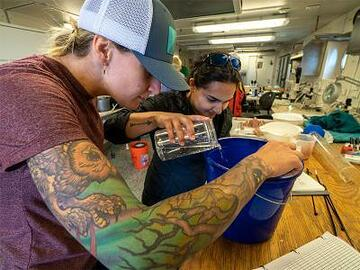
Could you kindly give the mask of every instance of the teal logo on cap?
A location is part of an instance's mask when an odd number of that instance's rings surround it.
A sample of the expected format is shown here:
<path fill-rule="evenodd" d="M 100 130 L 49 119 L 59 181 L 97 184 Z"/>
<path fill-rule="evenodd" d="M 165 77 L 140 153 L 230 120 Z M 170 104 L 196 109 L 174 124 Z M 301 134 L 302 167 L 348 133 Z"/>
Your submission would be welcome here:
<path fill-rule="evenodd" d="M 169 26 L 168 31 L 167 49 L 167 53 L 173 55 L 175 50 L 176 35 L 176 31 L 173 27 Z"/>

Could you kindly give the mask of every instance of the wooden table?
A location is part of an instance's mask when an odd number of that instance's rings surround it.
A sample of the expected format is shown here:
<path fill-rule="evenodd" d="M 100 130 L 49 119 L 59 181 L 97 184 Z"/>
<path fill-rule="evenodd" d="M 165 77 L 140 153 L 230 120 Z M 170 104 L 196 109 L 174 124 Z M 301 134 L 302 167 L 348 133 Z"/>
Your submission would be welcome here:
<path fill-rule="evenodd" d="M 217 240 L 207 248 L 199 252 L 185 262 L 180 270 L 192 270 L 196 269 L 217 270 L 230 270 L 253 269 L 265 264 L 295 249 L 320 236 L 325 232 L 328 231 L 334 234 L 323 197 L 314 197 L 316 208 L 318 214 L 316 217 L 314 214 L 311 196 L 293 196 L 288 202 L 272 238 L 264 243 L 247 245 L 233 242 L 222 238 Z M 309 169 L 311 173 L 315 173 L 315 168 L 321 180 L 327 188 L 338 212 L 343 222 L 356 249 L 360 251 L 360 179 L 355 179 L 351 182 L 345 183 L 338 177 L 334 173 L 330 174 L 328 170 L 321 163 L 321 157 L 315 153 L 305 163 L 305 168 Z M 338 236 L 349 243 L 349 241 L 345 233 L 341 231 L 339 225 L 335 219 Z M 341 145 L 332 145 L 338 150 Z M 358 170 L 360 166 L 356 165 Z"/>

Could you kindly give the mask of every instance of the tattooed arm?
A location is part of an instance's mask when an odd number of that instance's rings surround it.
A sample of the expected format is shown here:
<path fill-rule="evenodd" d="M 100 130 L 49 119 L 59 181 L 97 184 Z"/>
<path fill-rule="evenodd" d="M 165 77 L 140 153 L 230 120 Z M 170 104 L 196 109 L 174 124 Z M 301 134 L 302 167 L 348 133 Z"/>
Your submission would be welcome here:
<path fill-rule="evenodd" d="M 126 125 L 126 136 L 129 138 L 135 138 L 147 133 L 157 128 L 166 128 L 169 135 L 169 139 L 172 140 L 175 136 L 174 131 L 182 142 L 185 135 L 185 133 L 190 137 L 194 136 L 193 121 L 204 121 L 209 119 L 203 116 L 197 115 L 184 115 L 179 113 L 175 113 L 152 111 L 154 112 L 139 112 L 131 113 L 128 121 Z"/>
<path fill-rule="evenodd" d="M 135 112 L 130 114 L 125 130 L 126 132 L 126 136 L 129 138 L 136 138 L 144 134 L 148 133 L 157 128 L 157 124 L 155 120 L 156 115 L 157 115 L 161 112 Z"/>
<path fill-rule="evenodd" d="M 281 174 L 301 165 L 300 160 L 288 146 L 278 143 L 267 146 L 255 154 L 245 159 L 224 175 L 210 184 L 165 200 L 151 207 L 145 207 L 135 198 L 124 181 L 111 164 L 96 146 L 87 140 L 79 140 L 54 147 L 31 158 L 28 163 L 34 182 L 48 207 L 67 230 L 99 260 L 111 269 L 175 269 L 190 255 L 209 244 L 222 233 L 251 197 L 265 178 Z M 283 157 L 281 163 L 274 157 L 279 155 Z M 276 152 L 270 152 L 271 147 Z"/>
<path fill-rule="evenodd" d="M 183 104 L 187 99 L 185 94 L 178 94 L 167 93 L 151 97 L 150 97 L 141 103 L 139 107 L 136 111 L 132 111 L 125 109 L 121 110 L 115 117 L 106 121 L 104 125 L 105 137 L 109 140 L 116 143 L 125 143 L 120 138 L 135 139 L 158 128 L 166 128 L 169 135 L 170 140 L 174 139 L 176 133 L 181 143 L 185 134 L 191 138 L 194 134 L 193 125 L 193 121 L 205 121 L 210 119 L 208 117 L 197 115 L 186 115 L 179 113 L 182 110 L 188 111 L 182 107 L 187 107 Z"/>

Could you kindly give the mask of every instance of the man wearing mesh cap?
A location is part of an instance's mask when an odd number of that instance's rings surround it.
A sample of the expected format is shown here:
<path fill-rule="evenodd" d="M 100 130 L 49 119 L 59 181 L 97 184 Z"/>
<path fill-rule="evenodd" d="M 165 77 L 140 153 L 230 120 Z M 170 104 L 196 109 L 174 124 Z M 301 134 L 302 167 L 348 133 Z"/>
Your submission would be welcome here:
<path fill-rule="evenodd" d="M 86 0 L 81 10 L 78 27 L 74 24 L 73 30 L 60 29 L 54 36 L 52 46 L 47 55 L 33 56 L 0 66 L 0 104 L 1 112 L 0 141 L 0 269 L 93 269 L 95 258 L 111 269 L 133 269 L 178 268 L 187 257 L 214 241 L 226 228 L 266 178 L 279 175 L 301 167 L 300 154 L 293 150 L 294 146 L 280 143 L 270 143 L 238 164 L 226 174 L 208 185 L 163 201 L 151 207 L 145 207 L 133 195 L 115 167 L 109 162 L 103 152 L 103 136 L 102 123 L 94 105 L 95 97 L 101 95 L 111 95 L 118 103 L 129 108 L 136 108 L 142 99 L 159 92 L 160 82 L 172 89 L 184 91 L 188 87 L 171 65 L 175 42 L 175 32 L 171 15 L 159 0 Z M 166 119 L 155 116 L 153 120 L 140 124 L 166 128 L 177 131 L 179 137 L 184 136 L 183 127 L 188 136 L 193 137 L 192 120 L 205 120 L 199 116 L 186 116 L 174 114 Z"/>

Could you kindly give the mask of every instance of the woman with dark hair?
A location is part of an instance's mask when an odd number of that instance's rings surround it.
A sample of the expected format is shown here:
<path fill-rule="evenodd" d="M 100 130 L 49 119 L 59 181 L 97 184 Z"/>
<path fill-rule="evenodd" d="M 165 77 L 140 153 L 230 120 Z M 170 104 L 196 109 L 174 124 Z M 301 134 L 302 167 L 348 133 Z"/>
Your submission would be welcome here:
<path fill-rule="evenodd" d="M 218 137 L 228 137 L 232 124 L 232 116 L 228 105 L 240 83 L 240 60 L 225 53 L 218 52 L 207 55 L 200 61 L 196 63 L 192 71 L 188 83 L 191 89 L 186 92 L 173 91 L 160 94 L 149 98 L 142 102 L 139 109 L 135 112 L 124 110 L 115 119 L 105 122 L 105 137 L 111 141 L 117 143 L 123 142 L 124 138 L 133 139 L 151 131 L 151 138 L 154 144 L 153 138 L 154 132 L 158 127 L 166 127 L 164 120 L 172 121 L 172 113 L 180 113 L 186 115 L 202 115 L 212 119 Z M 205 183 L 205 161 L 202 153 L 187 156 L 173 160 L 161 161 L 159 157 L 155 152 L 146 176 L 142 200 L 145 205 L 152 205 L 166 198 L 197 188 Z M 145 124 L 149 121 L 155 122 L 159 125 L 150 127 Z"/>

